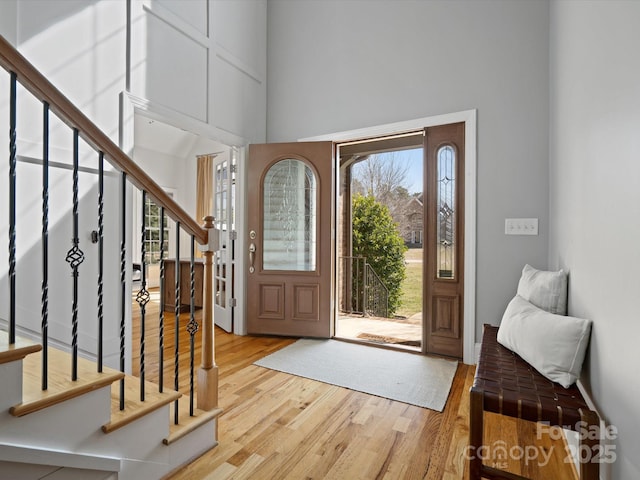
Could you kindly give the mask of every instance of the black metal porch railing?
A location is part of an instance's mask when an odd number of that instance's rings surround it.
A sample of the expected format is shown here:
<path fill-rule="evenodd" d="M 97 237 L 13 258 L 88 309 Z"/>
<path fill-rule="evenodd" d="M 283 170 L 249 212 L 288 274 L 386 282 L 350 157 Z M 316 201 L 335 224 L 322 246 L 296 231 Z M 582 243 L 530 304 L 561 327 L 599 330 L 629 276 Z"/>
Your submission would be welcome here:
<path fill-rule="evenodd" d="M 389 293 L 387 288 L 374 270 L 372 266 L 365 261 L 364 280 L 364 310 L 368 315 L 385 318 L 388 317 L 388 297 Z"/>
<path fill-rule="evenodd" d="M 8 111 L 9 120 L 8 185 L 9 204 L 8 273 L 9 300 L 7 326 L 10 345 L 15 343 L 17 327 L 17 275 L 22 273 L 18 271 L 19 223 L 28 219 L 18 218 L 18 203 L 34 201 L 27 196 L 32 192 L 18 191 L 18 116 L 19 112 L 18 95 L 19 89 L 29 93 L 42 104 L 42 209 L 41 232 L 42 271 L 40 321 L 40 336 L 43 347 L 42 362 L 42 389 L 47 391 L 49 372 L 47 349 L 50 338 L 49 314 L 52 302 L 60 300 L 49 297 L 50 262 L 53 255 L 62 255 L 71 267 L 70 345 L 72 358 L 70 376 L 73 381 L 78 379 L 78 361 L 80 324 L 95 313 L 81 311 L 80 293 L 85 286 L 80 283 L 85 255 L 80 230 L 92 230 L 88 225 L 82 225 L 80 213 L 80 139 L 96 152 L 98 158 L 97 179 L 90 184 L 97 187 L 97 230 L 92 241 L 98 244 L 97 263 L 97 304 L 94 318 L 97 334 L 96 359 L 97 371 L 102 373 L 104 366 L 104 328 L 109 319 L 105 317 L 105 302 L 117 303 L 116 299 L 105 299 L 105 282 L 119 282 L 120 314 L 118 330 L 119 342 L 119 369 L 124 372 L 126 368 L 126 345 L 127 305 L 131 298 L 127 283 L 128 271 L 132 268 L 127 259 L 127 213 L 129 209 L 127 193 L 130 184 L 141 190 L 143 210 L 147 195 L 161 208 L 160 243 L 160 258 L 165 257 L 164 218 L 165 213 L 176 222 L 176 311 L 174 389 L 179 389 L 180 274 L 180 234 L 185 233 L 191 237 L 190 319 L 185 329 L 190 336 L 190 414 L 194 415 L 194 365 L 195 335 L 199 328 L 195 315 L 194 251 L 196 243 L 208 245 L 208 231 L 200 226 L 103 133 L 56 89 L 4 39 L 0 36 L 0 64 L 9 74 Z M 69 212 L 71 224 L 71 248 L 66 252 L 52 251 L 50 239 L 50 167 L 49 154 L 51 113 L 69 127 L 73 145 L 69 160 L 71 175 L 71 201 Z M 145 239 L 147 233 L 144 221 L 141 221 L 141 282 L 136 297 L 140 310 L 140 400 L 145 400 L 146 354 L 145 350 L 147 310 L 150 294 L 147 288 Z M 119 246 L 120 265 L 118 278 L 105 278 L 105 205 L 109 202 L 120 205 L 118 223 L 120 227 Z M 165 264 L 161 259 L 160 272 L 160 305 L 158 320 L 159 341 L 158 390 L 163 391 L 165 332 L 164 304 Z M 105 160 L 118 170 L 121 179 L 119 198 L 107 199 L 105 193 Z M 120 382 L 120 408 L 124 410 L 125 400 L 124 379 Z M 178 406 L 176 401 L 174 422 L 178 423 Z"/>
<path fill-rule="evenodd" d="M 366 257 L 356 257 L 346 256 L 340 258 L 340 310 L 346 313 L 366 315 L 378 317 L 388 317 L 388 289 L 367 261 Z"/>

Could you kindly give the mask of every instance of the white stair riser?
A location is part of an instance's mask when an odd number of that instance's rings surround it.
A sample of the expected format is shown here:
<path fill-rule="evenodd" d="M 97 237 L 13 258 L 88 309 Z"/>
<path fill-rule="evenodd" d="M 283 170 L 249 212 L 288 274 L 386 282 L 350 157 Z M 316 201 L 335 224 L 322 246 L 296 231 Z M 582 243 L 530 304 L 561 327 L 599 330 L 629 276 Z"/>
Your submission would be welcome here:
<path fill-rule="evenodd" d="M 126 459 L 143 460 L 152 458 L 156 461 L 164 462 L 167 451 L 162 441 L 169 433 L 169 406 L 164 406 L 119 429 L 107 434 L 101 431 L 97 431 L 90 437 L 86 439 L 86 443 L 81 450 L 86 453 L 95 454 Z"/>
<path fill-rule="evenodd" d="M 174 443 L 168 446 L 170 453 L 170 463 L 174 469 L 200 456 L 207 451 L 217 445 L 216 433 L 217 429 L 217 424 L 218 418 L 201 426 L 193 432 Z"/>
<path fill-rule="evenodd" d="M 104 387 L 97 390 L 21 417 L 13 417 L 7 409 L 0 413 L 0 441 L 7 443 L 30 445 L 57 450 L 78 451 L 84 448 L 88 440 L 97 433 L 102 433 L 101 427 L 110 420 L 110 387 Z"/>
<path fill-rule="evenodd" d="M 216 418 L 201 426 L 183 438 L 167 446 L 161 441 L 169 436 L 169 426 L 171 422 L 169 404 L 109 434 L 102 433 L 101 427 L 110 421 L 111 397 L 111 387 L 105 387 L 22 417 L 15 417 L 9 413 L 9 408 L 22 402 L 22 360 L 0 365 L 0 419 L 0 443 L 66 452 L 72 455 L 93 455 L 97 457 L 121 458 L 121 469 L 115 478 L 111 472 L 97 472 L 97 476 L 90 476 L 91 480 L 131 480 L 161 478 L 216 446 Z M 5 468 L 0 468 L 0 480 L 5 478 L 14 480 L 42 478 L 43 469 L 47 470 L 44 475 L 51 471 L 49 466 L 24 463 L 0 462 Z M 91 468 L 83 458 L 75 468 L 54 466 L 55 474 L 70 479 L 83 478 L 81 468 Z"/>
<path fill-rule="evenodd" d="M 1 364 L 0 365 L 0 385 L 3 385 L 0 389 L 0 412 L 5 411 L 22 401 L 22 360 Z"/>
<path fill-rule="evenodd" d="M 50 480 L 119 480 L 116 473 L 93 470 L 66 468 L 60 468 L 55 466 L 35 465 L 13 462 L 0 462 L 0 480 L 39 480 L 43 479 Z"/>
<path fill-rule="evenodd" d="M 198 457 L 218 444 L 215 437 L 217 419 L 213 419 L 181 439 L 168 446 L 163 445 L 162 456 L 157 458 L 151 457 L 144 461 L 124 460 L 117 480 L 132 480 L 161 478 Z"/>

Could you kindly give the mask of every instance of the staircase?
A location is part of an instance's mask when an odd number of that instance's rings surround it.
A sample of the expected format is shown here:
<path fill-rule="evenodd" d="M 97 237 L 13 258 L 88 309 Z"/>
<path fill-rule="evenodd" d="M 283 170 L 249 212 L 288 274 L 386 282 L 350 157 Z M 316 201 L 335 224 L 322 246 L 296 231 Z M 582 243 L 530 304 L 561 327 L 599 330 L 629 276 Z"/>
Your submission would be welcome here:
<path fill-rule="evenodd" d="M 96 373 L 94 363 L 80 358 L 78 366 L 79 380 L 73 382 L 68 379 L 69 354 L 52 348 L 48 351 L 50 364 L 49 387 L 45 393 L 40 388 L 39 368 L 43 351 L 39 344 L 20 338 L 10 348 L 6 332 L 0 332 L 0 381 L 5 387 L 0 395 L 0 478 L 42 478 L 54 472 L 56 476 L 45 478 L 120 479 L 160 478 L 216 445 L 215 436 L 215 420 L 220 411 L 197 412 L 198 421 L 177 427 L 171 421 L 174 402 L 182 395 L 174 391 L 149 394 L 144 402 L 136 401 L 139 381 L 116 370 L 105 368 L 102 373 Z M 123 412 L 119 408 L 118 381 L 124 377 L 129 399 Z M 150 390 L 155 386 L 150 383 L 146 386 Z"/>
<path fill-rule="evenodd" d="M 155 479 L 164 477 L 217 445 L 217 368 L 213 357 L 212 256 L 216 248 L 212 217 L 207 217 L 201 227 L 122 151 L 0 35 L 0 65 L 8 72 L 10 91 L 8 98 L 0 97 L 0 106 L 9 105 L 9 156 L 0 155 L 0 162 L 9 162 L 8 265 L 0 266 L 0 284 L 8 286 L 0 301 L 0 479 Z M 176 278 L 176 299 L 183 288 L 190 291 L 191 306 L 187 325 L 180 325 L 180 305 L 172 312 L 160 311 L 159 318 L 145 318 L 149 294 L 146 283 L 144 240 L 142 246 L 142 277 L 136 298 L 140 311 L 140 341 L 136 348 L 139 358 L 139 377 L 126 374 L 131 371 L 131 355 L 127 353 L 131 327 L 130 256 L 126 249 L 132 233 L 125 230 L 130 186 L 141 190 L 143 201 L 148 194 L 176 224 L 176 243 L 184 233 L 190 237 L 191 279 L 185 286 Z M 48 237 L 58 235 L 56 225 L 49 225 L 49 116 L 55 116 L 67 125 L 74 141 L 69 169 L 73 179 L 66 221 L 73 226 L 71 248 L 63 256 L 72 274 L 49 279 L 53 254 Z M 17 194 L 19 136 L 17 118 L 19 87 L 42 104 L 42 159 L 42 191 L 34 190 L 32 199 Z M 80 140 L 94 150 L 98 163 L 95 186 L 98 193 L 96 229 L 90 240 L 98 246 L 91 249 L 80 236 L 80 207 L 86 200 L 80 196 Z M 42 202 L 41 238 L 38 248 L 43 271 L 36 273 L 20 267 L 21 233 L 27 220 L 20 217 L 21 203 Z M 105 204 L 111 202 L 119 205 L 121 229 L 115 250 L 120 249 L 116 279 L 104 272 L 112 259 L 106 259 Z M 164 375 L 159 375 L 158 384 L 146 380 L 145 324 L 158 321 L 160 356 L 153 368 L 157 372 L 176 371 L 170 386 L 164 386 Z M 194 250 L 197 242 L 204 258 L 203 310 L 201 320 L 196 320 L 194 300 Z M 119 199 L 105 199 L 105 160 L 114 168 L 108 174 L 118 177 L 121 185 Z M 164 324 L 175 321 L 175 359 L 164 359 Z M 96 249 L 97 276 L 94 280 L 82 277 L 82 265 Z M 95 311 L 85 312 L 87 283 L 97 285 Z M 50 287 L 67 281 L 71 299 L 49 296 Z M 189 355 L 188 385 L 180 385 L 179 357 Z M 200 366 L 196 370 L 194 355 L 196 338 L 202 338 Z M 190 339 L 190 352 L 179 351 L 179 335 Z M 19 290 L 27 277 L 31 286 L 41 285 L 41 292 Z M 60 302 L 69 306 L 69 319 L 59 319 Z M 37 321 L 33 321 L 33 296 L 39 300 Z M 95 338 L 96 348 L 87 348 L 87 337 Z M 162 264 L 160 282 L 164 284 L 164 268 Z"/>

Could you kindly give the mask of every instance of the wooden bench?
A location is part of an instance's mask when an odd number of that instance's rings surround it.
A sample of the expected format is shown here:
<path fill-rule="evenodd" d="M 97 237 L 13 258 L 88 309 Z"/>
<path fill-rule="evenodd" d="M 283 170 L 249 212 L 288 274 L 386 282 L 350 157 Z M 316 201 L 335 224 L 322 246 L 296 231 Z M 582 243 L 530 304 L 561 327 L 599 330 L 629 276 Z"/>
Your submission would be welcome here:
<path fill-rule="evenodd" d="M 483 444 L 483 412 L 491 412 L 534 422 L 546 422 L 550 425 L 585 432 L 591 427 L 597 429 L 599 425 L 599 418 L 595 412 L 590 410 L 575 384 L 568 389 L 547 379 L 515 353 L 499 344 L 497 340 L 498 327 L 485 324 L 483 335 L 481 350 L 473 384 L 470 391 L 470 419 L 469 450 L 472 454 L 470 460 L 470 480 L 478 480 L 482 478 L 495 479 L 524 479 L 524 477 L 483 464 L 481 455 L 474 454 Z M 580 463 L 580 480 L 598 480 L 599 464 L 589 459 Z M 586 435 L 581 435 L 579 452 L 596 452 L 599 441 Z"/>

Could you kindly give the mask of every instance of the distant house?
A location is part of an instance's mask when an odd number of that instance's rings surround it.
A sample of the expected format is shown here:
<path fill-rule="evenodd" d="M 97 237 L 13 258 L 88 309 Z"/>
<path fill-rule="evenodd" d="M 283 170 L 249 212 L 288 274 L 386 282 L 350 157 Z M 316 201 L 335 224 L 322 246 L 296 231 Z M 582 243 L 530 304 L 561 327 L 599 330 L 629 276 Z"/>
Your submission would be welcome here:
<path fill-rule="evenodd" d="M 401 234 L 406 245 L 410 248 L 421 248 L 423 245 L 423 194 L 421 193 L 408 200 L 403 212 L 404 221 L 401 224 Z"/>

